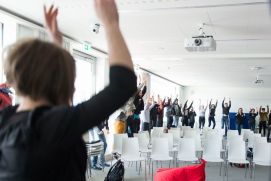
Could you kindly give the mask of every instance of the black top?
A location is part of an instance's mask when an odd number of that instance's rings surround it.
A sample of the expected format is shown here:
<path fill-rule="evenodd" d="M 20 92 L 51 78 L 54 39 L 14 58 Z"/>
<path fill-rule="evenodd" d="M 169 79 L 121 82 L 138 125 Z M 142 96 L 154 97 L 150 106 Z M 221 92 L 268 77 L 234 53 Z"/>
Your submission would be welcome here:
<path fill-rule="evenodd" d="M 82 135 L 90 129 L 105 120 L 111 114 L 125 103 L 136 91 L 136 75 L 130 70 L 121 66 L 113 66 L 110 70 L 110 85 L 89 100 L 74 107 L 63 106 L 49 107 L 44 107 L 31 111 L 20 112 L 16 113 L 17 107 L 10 107 L 1 112 L 0 117 L 0 181 L 33 181 L 40 180 L 53 181 L 58 180 L 85 181 L 85 175 L 87 154 L 85 144 L 82 139 Z"/>
<path fill-rule="evenodd" d="M 158 108 L 159 106 L 156 102 L 155 104 L 151 110 L 150 111 L 150 120 L 155 121 L 156 121 L 158 112 Z"/>
<path fill-rule="evenodd" d="M 146 92 L 147 88 L 148 87 L 144 86 L 142 91 L 142 95 L 140 97 L 139 93 L 140 95 L 140 90 L 136 95 L 134 100 L 134 104 L 136 108 L 134 112 L 134 114 L 140 115 L 138 114 L 140 114 L 143 109 L 144 111 L 144 102 L 143 98 Z"/>
<path fill-rule="evenodd" d="M 209 107 L 209 117 L 214 117 L 215 115 L 216 109 L 218 102 L 217 100 L 216 103 L 214 107 L 212 109 L 212 105 L 210 100 Z"/>
<path fill-rule="evenodd" d="M 190 122 L 195 122 L 195 120 L 196 112 L 194 111 L 189 111 L 189 116 Z"/>
<path fill-rule="evenodd" d="M 245 119 L 245 114 L 243 113 L 241 114 L 237 113 L 236 116 L 236 122 L 239 124 L 243 124 Z"/>
<path fill-rule="evenodd" d="M 102 129 L 106 128 L 104 129 L 109 130 L 108 121 L 109 118 L 107 118 L 103 121 L 97 126 L 100 131 L 102 131 Z"/>
<path fill-rule="evenodd" d="M 268 125 L 270 126 L 271 124 L 271 112 L 269 115 Z"/>
<path fill-rule="evenodd" d="M 229 101 L 229 103 L 228 107 L 225 107 L 224 105 L 224 101 L 226 100 L 223 100 L 222 105 L 222 111 L 223 115 L 229 115 L 229 111 L 231 107 L 231 101 Z"/>
<path fill-rule="evenodd" d="M 249 115 L 249 121 L 252 121 L 250 122 L 255 121 L 256 117 L 258 116 L 258 112 L 256 113 L 254 113 L 250 112 Z"/>

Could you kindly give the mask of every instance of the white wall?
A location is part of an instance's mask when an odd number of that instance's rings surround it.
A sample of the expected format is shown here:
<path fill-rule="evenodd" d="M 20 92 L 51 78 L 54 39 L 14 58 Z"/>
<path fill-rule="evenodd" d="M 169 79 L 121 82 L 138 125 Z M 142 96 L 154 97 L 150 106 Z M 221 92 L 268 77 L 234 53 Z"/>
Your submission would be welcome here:
<path fill-rule="evenodd" d="M 194 107 L 197 113 L 198 111 L 199 101 L 197 100 L 202 99 L 203 103 L 206 104 L 206 101 L 212 99 L 210 98 L 217 99 L 218 99 L 218 106 L 216 112 L 216 121 L 220 124 L 222 108 L 221 107 L 222 101 L 225 96 L 227 102 L 229 97 L 230 97 L 232 101 L 232 107 L 230 111 L 231 112 L 237 112 L 238 108 L 242 107 L 244 110 L 244 112 L 249 112 L 250 107 L 251 108 L 259 108 L 262 104 L 262 106 L 266 106 L 267 104 L 271 105 L 271 88 L 258 88 L 236 87 L 185 87 L 184 89 L 185 99 L 189 99 L 190 101 L 194 100 Z M 207 117 L 208 111 L 206 114 L 206 119 Z M 205 125 L 206 127 L 206 122 Z"/>

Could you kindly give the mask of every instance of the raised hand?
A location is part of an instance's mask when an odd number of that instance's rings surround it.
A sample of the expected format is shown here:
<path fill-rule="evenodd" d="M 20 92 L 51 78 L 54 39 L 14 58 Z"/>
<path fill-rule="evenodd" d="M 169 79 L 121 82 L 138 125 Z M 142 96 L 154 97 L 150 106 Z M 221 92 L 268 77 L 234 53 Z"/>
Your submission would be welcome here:
<path fill-rule="evenodd" d="M 98 17 L 102 22 L 104 26 L 108 27 L 112 25 L 119 25 L 119 17 L 117 9 L 117 4 L 116 6 L 115 0 L 94 0 L 95 4 L 95 9 Z"/>
<path fill-rule="evenodd" d="M 44 8 L 44 14 L 46 26 L 55 44 L 62 45 L 63 40 L 62 33 L 59 31 L 57 22 L 58 8 L 57 8 L 53 5 L 52 4 L 48 10 L 45 5 Z"/>

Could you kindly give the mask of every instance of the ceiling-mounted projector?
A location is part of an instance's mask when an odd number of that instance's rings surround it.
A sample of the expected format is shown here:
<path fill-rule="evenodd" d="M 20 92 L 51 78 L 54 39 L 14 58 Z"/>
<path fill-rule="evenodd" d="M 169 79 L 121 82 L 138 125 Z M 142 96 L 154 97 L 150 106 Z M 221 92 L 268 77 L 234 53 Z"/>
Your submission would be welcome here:
<path fill-rule="evenodd" d="M 198 52 L 211 51 L 216 51 L 216 42 L 213 37 L 214 36 L 196 36 L 194 37 L 185 39 L 184 44 L 185 49 L 191 52 L 200 51 Z"/>
<path fill-rule="evenodd" d="M 201 52 L 208 51 L 216 51 L 216 42 L 213 37 L 214 36 L 208 35 L 206 35 L 203 29 L 205 24 L 206 23 L 203 23 L 199 24 L 199 30 L 198 28 L 199 34 L 198 36 L 191 37 L 193 38 L 188 38 L 184 40 L 184 45 L 185 49 L 191 52 L 195 52 L 197 51 Z"/>

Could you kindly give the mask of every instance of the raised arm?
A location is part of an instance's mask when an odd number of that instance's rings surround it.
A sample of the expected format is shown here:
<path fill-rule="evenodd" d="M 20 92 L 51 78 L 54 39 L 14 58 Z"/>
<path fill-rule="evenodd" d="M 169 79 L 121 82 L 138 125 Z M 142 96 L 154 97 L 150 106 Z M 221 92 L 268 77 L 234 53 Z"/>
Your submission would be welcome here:
<path fill-rule="evenodd" d="M 187 109 L 188 110 L 190 110 L 193 105 L 193 100 L 190 105 Z"/>
<path fill-rule="evenodd" d="M 260 106 L 259 113 L 262 113 L 262 106 Z"/>
<path fill-rule="evenodd" d="M 215 108 L 216 108 L 218 104 L 218 100 L 216 100 Z"/>
<path fill-rule="evenodd" d="M 48 113 L 48 116 L 55 119 L 51 121 L 44 116 L 45 121 L 40 121 L 42 130 L 46 136 L 49 130 L 51 134 L 48 138 L 56 142 L 60 140 L 62 145 L 71 145 L 82 136 L 82 134 L 91 128 L 99 124 L 103 121 L 119 108 L 135 93 L 137 88 L 136 83 L 136 77 L 133 71 L 133 66 L 130 54 L 121 33 L 119 26 L 118 12 L 114 0 L 95 0 L 95 9 L 105 28 L 106 35 L 108 46 L 110 71 L 109 84 L 105 89 L 90 99 L 74 107 L 69 107 L 65 106 L 54 108 Z"/>
<path fill-rule="evenodd" d="M 211 109 L 212 98 L 209 103 L 209 109 Z"/>
<path fill-rule="evenodd" d="M 269 115 L 269 106 L 267 104 L 267 112 Z"/>
<path fill-rule="evenodd" d="M 229 99 L 229 110 L 231 107 L 231 99 Z"/>
<path fill-rule="evenodd" d="M 207 99 L 206 107 L 205 108 L 205 112 L 207 110 L 208 106 L 208 101 Z"/>
<path fill-rule="evenodd" d="M 60 31 L 58 27 L 57 18 L 58 12 L 58 8 L 57 8 L 52 5 L 47 9 L 45 5 L 44 8 L 44 16 L 46 25 L 45 25 L 48 31 L 49 31 L 49 35 L 51 39 L 52 39 L 54 43 L 60 46 L 62 45 L 63 41 L 62 33 Z"/>
<path fill-rule="evenodd" d="M 222 108 L 224 108 L 225 97 L 222 102 Z"/>
<path fill-rule="evenodd" d="M 185 111 L 187 106 L 188 100 L 187 100 L 184 105 L 183 108 L 183 113 Z"/>

